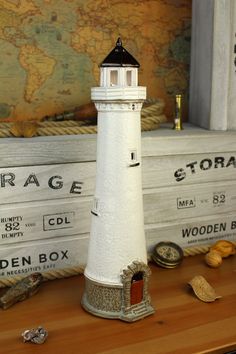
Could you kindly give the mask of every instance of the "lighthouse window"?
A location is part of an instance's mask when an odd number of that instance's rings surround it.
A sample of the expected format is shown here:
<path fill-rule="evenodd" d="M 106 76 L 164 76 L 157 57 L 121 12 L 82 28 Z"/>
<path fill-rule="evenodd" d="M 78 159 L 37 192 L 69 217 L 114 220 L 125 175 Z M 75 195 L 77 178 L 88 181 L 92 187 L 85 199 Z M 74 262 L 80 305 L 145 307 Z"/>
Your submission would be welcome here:
<path fill-rule="evenodd" d="M 96 198 L 94 198 L 93 202 L 93 206 L 91 212 L 93 215 L 98 216 L 99 216 L 98 207 L 99 207 L 98 204 L 98 199 Z"/>
<path fill-rule="evenodd" d="M 94 198 L 93 207 L 93 209 L 96 213 L 98 210 L 98 198 Z"/>
<path fill-rule="evenodd" d="M 114 86 L 118 85 L 118 71 L 116 70 L 111 70 L 110 73 L 110 86 Z"/>
<path fill-rule="evenodd" d="M 130 70 L 129 69 L 126 73 L 126 80 L 127 86 L 132 86 L 132 71 Z"/>
<path fill-rule="evenodd" d="M 129 167 L 136 167 L 140 165 L 140 162 L 136 161 L 138 160 L 137 151 L 138 150 L 130 150 L 130 158 Z"/>
<path fill-rule="evenodd" d="M 136 150 L 132 150 L 130 153 L 130 158 L 132 162 L 137 161 L 137 151 Z"/>

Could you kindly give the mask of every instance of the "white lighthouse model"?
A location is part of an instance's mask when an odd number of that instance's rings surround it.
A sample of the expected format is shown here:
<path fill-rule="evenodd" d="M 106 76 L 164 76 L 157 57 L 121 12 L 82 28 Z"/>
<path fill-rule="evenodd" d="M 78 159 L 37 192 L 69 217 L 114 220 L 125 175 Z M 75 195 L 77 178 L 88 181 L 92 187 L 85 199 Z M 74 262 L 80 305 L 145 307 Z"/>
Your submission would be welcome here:
<path fill-rule="evenodd" d="M 115 47 L 101 64 L 100 73 L 100 87 L 92 88 L 91 96 L 96 106 L 98 113 L 97 160 L 96 187 L 92 210 L 92 222 L 87 265 L 85 271 L 86 286 L 81 305 L 88 311 L 101 317 L 116 318 L 131 322 L 144 317 L 154 312 L 148 292 L 148 282 L 150 271 L 147 265 L 146 247 L 143 218 L 143 206 L 141 176 L 141 138 L 140 119 L 142 103 L 146 97 L 146 88 L 138 86 L 138 70 L 139 64 L 123 47 L 119 38 Z"/>

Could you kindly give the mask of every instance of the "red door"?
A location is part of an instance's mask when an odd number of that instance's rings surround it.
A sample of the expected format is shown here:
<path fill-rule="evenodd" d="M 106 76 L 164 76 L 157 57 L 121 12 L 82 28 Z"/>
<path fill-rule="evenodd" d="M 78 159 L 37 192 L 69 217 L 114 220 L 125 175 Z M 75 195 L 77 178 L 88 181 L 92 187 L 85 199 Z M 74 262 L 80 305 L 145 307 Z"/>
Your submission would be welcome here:
<path fill-rule="evenodd" d="M 131 285 L 131 297 L 130 301 L 131 305 L 137 304 L 141 302 L 143 298 L 143 279 L 139 280 L 133 280 L 132 284 Z"/>

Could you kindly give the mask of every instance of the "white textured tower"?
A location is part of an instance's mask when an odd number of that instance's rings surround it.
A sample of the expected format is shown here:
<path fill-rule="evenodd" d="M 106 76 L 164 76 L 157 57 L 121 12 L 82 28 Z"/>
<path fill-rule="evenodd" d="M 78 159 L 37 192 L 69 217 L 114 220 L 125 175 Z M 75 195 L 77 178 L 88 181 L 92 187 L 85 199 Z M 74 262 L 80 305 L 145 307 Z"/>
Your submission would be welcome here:
<path fill-rule="evenodd" d="M 139 64 L 123 47 L 120 39 L 118 39 L 116 46 L 105 59 L 101 65 L 100 87 L 92 88 L 91 96 L 96 106 L 98 114 L 97 159 L 96 188 L 92 211 L 92 220 L 87 267 L 85 271 L 86 286 L 81 305 L 88 311 L 98 316 L 110 318 L 119 318 L 126 321 L 134 321 L 144 317 L 154 312 L 150 302 L 148 291 L 148 282 L 150 271 L 147 265 L 146 245 L 144 232 L 142 186 L 141 179 L 141 135 L 140 120 L 142 103 L 146 97 L 146 87 L 138 87 L 138 70 Z"/>

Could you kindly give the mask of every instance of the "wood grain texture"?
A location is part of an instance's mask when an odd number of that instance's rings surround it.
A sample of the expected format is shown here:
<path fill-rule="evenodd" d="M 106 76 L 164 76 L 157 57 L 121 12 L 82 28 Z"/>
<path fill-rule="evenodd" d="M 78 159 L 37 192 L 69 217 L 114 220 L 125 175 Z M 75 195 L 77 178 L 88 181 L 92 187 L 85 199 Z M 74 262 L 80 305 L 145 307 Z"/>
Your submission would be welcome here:
<path fill-rule="evenodd" d="M 231 181 L 232 182 L 220 182 L 199 184 L 183 186 L 181 188 L 178 186 L 170 187 L 166 187 L 158 189 L 152 189 L 145 191 L 143 196 L 144 202 L 144 216 L 145 224 L 155 223 L 168 221 L 185 220 L 186 223 L 189 217 L 195 217 L 220 214 L 236 210 L 236 183 Z M 226 201 L 220 205 L 214 204 L 213 199 L 215 194 L 219 194 L 224 193 Z M 182 207 L 179 203 L 183 201 L 184 204 L 187 199 L 193 201 L 193 207 L 185 206 L 187 207 Z"/>
<path fill-rule="evenodd" d="M 36 165 L 96 161 L 96 143 L 97 135 L 92 134 L 90 135 L 64 136 L 44 137 L 31 138 L 27 139 L 21 138 L 12 138 L 0 139 L 0 167 L 10 167 Z M 164 156 L 201 153 L 212 153 L 236 151 L 236 133 L 231 131 L 221 132 L 205 130 L 194 126 L 190 124 L 185 124 L 183 131 L 177 132 L 172 130 L 172 124 L 163 124 L 161 128 L 153 131 L 142 133 L 142 156 Z"/>
<path fill-rule="evenodd" d="M 31 263 L 24 267 L 39 266 L 39 254 L 46 252 L 48 260 L 54 246 L 56 252 L 68 250 L 68 262 L 52 261 L 46 263 L 57 268 L 84 265 L 86 261 L 91 217 L 91 208 L 94 191 L 96 168 L 96 135 L 88 136 L 66 136 L 29 139 L 0 139 L 0 190 L 1 194 L 0 217 L 0 258 L 9 260 L 9 267 L 5 264 L 0 276 L 6 276 L 8 271 L 15 271 L 23 256 L 32 255 Z M 236 231 L 235 224 L 236 197 L 234 160 L 226 167 L 231 156 L 235 158 L 236 144 L 236 132 L 211 132 L 186 124 L 184 130 L 180 132 L 173 131 L 170 124 L 158 130 L 142 134 L 143 157 L 142 162 L 144 202 L 145 230 L 148 253 L 158 241 L 169 240 L 176 242 L 183 247 L 199 246 L 201 244 L 210 244 L 219 237 L 235 240 Z M 216 192 L 225 194 L 225 202 L 221 205 L 213 205 L 213 196 Z M 72 181 L 83 182 L 80 194 L 70 193 Z M 178 183 L 174 172 L 182 168 L 186 171 L 186 177 Z M 58 189 L 49 188 L 48 181 L 52 176 L 59 176 L 50 182 L 54 185 L 63 181 L 63 187 Z M 55 220 L 64 216 L 69 218 L 70 224 L 55 225 Z M 14 186 L 4 182 L 4 173 L 10 178 L 9 172 L 15 176 Z M 212 162 L 212 166 L 206 170 L 199 168 L 204 159 Z M 215 158 L 224 156 L 224 167 L 219 164 L 215 168 Z M 194 201 L 194 207 L 185 208 L 184 202 L 190 200 Z M 36 185 L 33 177 L 24 185 L 31 174 L 35 175 L 40 186 Z M 197 172 L 192 173 L 188 165 L 195 161 L 194 167 Z M 11 229 L 14 221 L 19 223 L 15 231 Z M 184 207 L 177 207 L 179 199 Z"/>
<path fill-rule="evenodd" d="M 209 128 L 215 130 L 221 130 L 234 129 L 236 128 L 229 124 L 229 119 L 228 114 L 230 109 L 229 94 L 229 90 L 230 80 L 230 73 L 235 74 L 232 71 L 233 63 L 230 59 L 232 50 L 231 43 L 233 41 L 234 35 L 231 28 L 231 21 L 234 22 L 234 19 L 232 15 L 232 1 L 224 0 L 219 1 L 214 1 L 214 18 L 212 38 L 213 42 L 212 61 L 212 72 L 210 117 Z"/>
<path fill-rule="evenodd" d="M 90 229 L 92 200 L 87 198 L 79 199 L 68 199 L 26 203 L 12 204 L 9 208 L 0 207 L 0 252 L 3 245 L 13 243 L 17 244 L 28 241 L 44 240 L 80 234 L 88 233 Z M 8 227 L 10 226 L 9 222 L 12 223 L 12 227 Z"/>
<path fill-rule="evenodd" d="M 31 231 L 25 231 L 24 227 L 21 228 L 23 234 L 16 232 L 14 237 L 2 237 L 0 250 L 1 260 L 8 260 L 0 262 L 2 268 L 0 272 L 0 277 L 13 276 L 19 274 L 25 274 L 25 269 L 29 271 L 31 267 L 41 267 L 37 270 L 44 271 L 48 269 L 43 266 L 49 266 L 53 269 L 60 269 L 77 266 L 84 266 L 87 261 L 87 254 L 89 238 L 89 232 L 78 234 L 74 232 L 82 231 L 84 221 L 80 214 L 79 220 L 75 220 L 74 228 L 70 229 L 59 229 L 47 231 L 43 231 L 41 224 L 41 220 L 33 227 Z M 187 220 L 178 220 L 170 222 L 145 225 L 146 244 L 149 255 L 152 253 L 154 247 L 158 242 L 165 241 L 170 241 L 175 242 L 184 248 L 195 247 L 199 247 L 199 245 L 208 245 L 213 243 L 219 239 L 226 239 L 235 241 L 236 237 L 236 220 L 235 213 L 224 214 L 194 218 L 190 218 Z M 24 263 L 22 257 L 30 258 L 30 262 Z M 62 252 L 66 252 L 68 257 L 61 259 Z M 57 252 L 60 256 L 53 255 L 50 260 L 50 253 Z M 1 230 L 2 236 L 7 233 Z M 81 221 L 81 227 L 77 226 Z M 46 257 L 39 255 L 46 254 Z"/>
<path fill-rule="evenodd" d="M 202 127 L 209 128 L 210 113 L 211 105 L 212 66 L 213 44 L 214 2 L 214 0 L 201 1 L 193 0 L 192 3 L 192 23 L 191 44 L 190 89 L 190 112 L 189 121 Z"/>
<path fill-rule="evenodd" d="M 236 25 L 235 21 L 236 15 L 236 4 L 234 0 L 230 0 L 231 8 L 231 33 L 234 35 L 231 35 L 230 50 L 231 55 L 230 56 L 229 77 L 229 85 L 228 89 L 229 89 L 228 101 L 229 105 L 228 114 L 228 129 L 232 129 L 236 130 L 236 121 L 235 117 L 236 103 L 235 104 L 236 98 L 236 93 L 235 72 L 235 59 L 236 55 L 235 50 L 235 41 Z"/>
<path fill-rule="evenodd" d="M 0 182 L 1 198 L 1 204 L 9 204 L 23 202 L 69 198 L 74 198 L 79 196 L 92 195 L 95 183 L 95 163 L 91 162 L 86 164 L 80 163 L 57 164 L 36 166 L 26 166 L 10 168 L 0 168 L 0 174 L 1 178 Z"/>
<path fill-rule="evenodd" d="M 91 209 L 95 183 L 96 165 L 96 135 L 88 136 L 66 136 L 29 139 L 0 139 L 0 192 L 1 196 L 0 215 L 0 259 L 6 259 L 9 264 L 4 261 L 0 277 L 8 276 L 8 272 L 17 271 L 24 268 L 53 265 L 57 268 L 79 266 L 86 264 L 91 217 Z M 180 132 L 173 131 L 170 124 L 158 130 L 142 134 L 143 156 L 142 160 L 145 230 L 148 253 L 158 241 L 171 240 L 185 247 L 189 247 L 212 243 L 220 237 L 235 240 L 236 234 L 236 222 L 235 217 L 236 203 L 235 168 L 236 132 L 211 132 L 186 124 L 184 130 Z M 81 182 L 81 194 L 70 193 L 72 181 Z M 224 194 L 224 203 L 213 205 L 213 193 Z M 177 183 L 175 170 L 184 169 L 186 177 Z M 60 254 L 68 250 L 68 259 L 56 259 L 56 253 L 49 257 L 54 251 Z M 31 256 L 31 262 L 21 266 L 22 258 Z M 39 262 L 39 254 L 46 254 L 48 262 Z M 225 159 L 223 168 L 219 162 L 215 167 L 215 158 Z M 15 177 L 13 186 L 4 179 Z M 53 189 L 52 185 L 58 187 L 57 183 L 64 183 L 60 189 Z M 194 174 L 188 165 L 194 162 Z M 50 186 L 48 181 L 51 177 L 55 178 Z M 212 161 L 210 169 L 207 162 Z M 184 204 L 192 201 L 194 205 Z"/>
<path fill-rule="evenodd" d="M 234 156 L 236 159 L 236 152 L 226 152 L 223 150 L 218 153 L 207 153 L 203 154 L 199 153 L 192 154 L 188 154 L 188 151 L 181 155 L 143 157 L 142 161 L 143 189 L 154 188 L 158 188 L 170 186 L 179 186 L 180 188 L 184 185 L 191 184 L 220 181 L 233 180 L 235 179 L 235 168 L 233 162 L 230 166 L 226 167 L 229 161 Z M 178 173 L 180 169 L 183 169 L 186 175 L 181 181 L 177 181 L 175 173 Z M 207 160 L 211 162 L 211 167 L 206 170 L 202 169 L 202 165 L 206 164 Z M 191 172 L 190 164 L 195 162 L 195 173 Z M 223 159 L 223 165 L 217 164 L 219 158 Z"/>
<path fill-rule="evenodd" d="M 84 284 L 83 275 L 60 280 L 44 283 L 38 293 L 33 297 L 1 313 L 0 330 L 0 342 L 1 352 L 5 354 L 52 353 L 65 354 L 73 354 L 77 353 L 86 354 L 162 354 L 225 353 L 230 350 L 236 349 L 236 300 L 235 296 L 236 288 L 235 278 L 236 262 L 236 256 L 225 260 L 219 269 L 208 268 L 203 261 L 203 255 L 186 258 L 179 268 L 169 270 L 151 266 L 152 272 L 150 290 L 153 306 L 157 309 L 155 314 L 143 320 L 130 324 L 124 323 L 118 320 L 108 320 L 95 317 L 85 312 L 80 305 Z M 202 274 L 222 297 L 222 298 L 212 303 L 204 303 L 197 299 L 186 284 L 196 274 Z M 40 346 L 22 342 L 20 334 L 26 329 L 34 328 L 42 324 L 49 332 L 49 336 L 46 342 Z"/>
<path fill-rule="evenodd" d="M 177 220 L 163 223 L 151 224 L 145 226 L 145 232 L 148 252 L 152 252 L 155 244 L 161 241 L 173 241 L 185 248 L 192 247 L 199 247 L 199 245 L 210 244 L 214 243 L 219 239 L 226 239 L 234 241 L 236 240 L 236 219 L 235 212 L 216 215 L 196 217 L 185 220 Z"/>
<path fill-rule="evenodd" d="M 164 230 L 170 234 L 166 238 L 172 238 L 172 232 L 178 229 L 181 236 L 180 228 L 190 227 L 193 225 L 199 227 L 204 224 L 204 218 L 209 218 L 220 222 L 236 211 L 236 182 L 230 181 L 226 182 L 204 183 L 191 185 L 156 188 L 144 190 L 143 198 L 144 210 L 144 219 L 145 227 L 154 229 L 160 238 Z M 10 204 L 0 206 L 0 248 L 5 244 L 15 243 L 19 243 L 32 240 L 44 239 L 88 233 L 90 232 L 91 216 L 91 212 L 93 200 L 92 196 L 84 197 L 81 196 L 77 198 L 68 198 L 47 200 Z M 218 197 L 224 196 L 223 203 L 214 204 L 214 196 Z M 19 222 L 15 230 L 8 227 L 8 222 Z M 185 241 L 180 237 L 179 243 L 181 244 Z M 57 217 L 62 219 L 57 223 Z M 192 205 L 186 204 L 191 202 Z M 30 197 L 33 193 L 29 194 Z"/>
<path fill-rule="evenodd" d="M 53 199 L 72 198 L 90 196 L 94 195 L 95 186 L 96 164 L 95 160 L 91 162 L 28 166 L 10 167 L 0 168 L 0 179 L 1 205 L 6 204 Z M 217 154 L 189 154 L 165 156 L 157 156 L 143 157 L 142 162 L 142 184 L 144 190 L 165 187 L 176 186 L 181 188 L 190 185 L 201 183 L 227 181 L 235 179 L 235 163 L 232 159 L 236 159 L 236 155 L 235 151 L 229 152 L 222 151 Z M 183 170 L 185 175 L 178 181 L 178 173 Z M 191 163 L 194 168 L 194 173 L 190 167 Z M 222 163 L 217 163 L 217 159 L 221 159 Z"/>
<path fill-rule="evenodd" d="M 234 62 L 235 14 L 234 10 L 235 0 L 204 0 L 206 1 L 193 0 L 192 13 L 191 59 L 190 90 L 190 117 L 189 121 L 207 129 L 220 130 L 235 129 L 235 85 L 234 81 L 235 67 Z"/>
<path fill-rule="evenodd" d="M 1 267 L 0 276 L 2 278 L 19 276 L 23 276 L 30 273 L 40 271 L 38 272 L 43 272 L 66 269 L 80 266 L 84 267 L 87 261 L 88 245 L 88 240 L 87 235 L 72 235 L 74 236 L 63 237 L 46 240 L 38 240 L 30 241 L 26 243 L 22 243 L 10 245 L 4 245 L 1 251 L 1 256 L 0 263 Z"/>
<path fill-rule="evenodd" d="M 0 167 L 6 167 L 32 165 L 75 162 L 91 161 L 95 160 L 96 154 L 96 135 L 90 134 L 92 135 L 81 135 L 73 136 L 73 135 L 49 137 L 29 138 L 30 139 L 18 138 L 12 138 L 0 139 Z"/>

